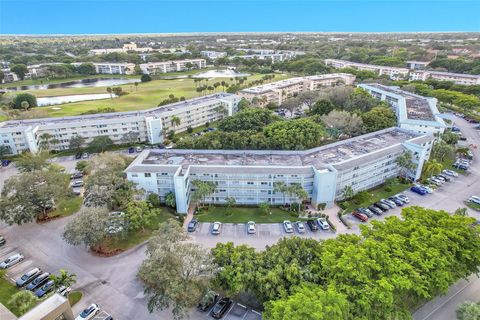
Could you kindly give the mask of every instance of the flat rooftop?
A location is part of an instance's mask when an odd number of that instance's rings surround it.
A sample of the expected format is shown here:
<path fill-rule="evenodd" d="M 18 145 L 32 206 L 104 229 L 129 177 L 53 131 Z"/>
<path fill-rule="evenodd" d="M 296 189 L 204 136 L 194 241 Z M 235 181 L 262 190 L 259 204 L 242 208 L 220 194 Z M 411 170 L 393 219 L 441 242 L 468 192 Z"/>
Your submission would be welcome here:
<path fill-rule="evenodd" d="M 138 165 L 160 165 L 188 167 L 190 165 L 221 166 L 285 166 L 289 167 L 302 166 L 313 166 L 318 169 L 324 168 L 328 165 L 338 164 L 385 149 L 397 146 L 406 141 L 416 142 L 425 136 L 409 131 L 394 127 L 327 145 L 307 150 L 301 151 L 259 150 L 186 150 L 180 149 L 143 151 L 148 153 Z"/>
<path fill-rule="evenodd" d="M 421 71 L 424 72 L 436 75 L 442 75 L 456 77 L 460 77 L 476 79 L 480 79 L 480 75 L 473 74 L 469 74 L 455 73 L 439 71 L 431 70 L 425 70 Z"/>
<path fill-rule="evenodd" d="M 44 125 L 42 126 L 55 125 L 65 123 L 65 124 L 74 122 L 95 121 L 145 116 L 160 116 L 164 113 L 192 106 L 199 105 L 223 98 L 233 96 L 233 94 L 223 93 L 217 93 L 211 95 L 190 99 L 171 104 L 144 110 L 124 112 L 106 113 L 101 113 L 97 114 L 76 116 L 44 118 L 21 120 L 11 120 L 3 122 L 0 122 L 0 128 L 11 128 L 18 127 L 18 128 L 31 126 Z"/>
<path fill-rule="evenodd" d="M 254 93 L 262 93 L 270 91 L 275 89 L 279 89 L 287 87 L 294 85 L 303 83 L 305 79 L 302 77 L 298 77 L 296 78 L 292 78 L 278 81 L 261 85 L 248 88 L 241 90 L 241 92 Z"/>
<path fill-rule="evenodd" d="M 407 72 L 410 71 L 406 68 L 399 67 L 387 66 L 377 65 L 361 63 L 344 60 L 338 59 L 325 59 L 325 61 L 329 61 L 347 64 L 359 66 L 376 68 L 379 69 L 389 69 Z"/>
<path fill-rule="evenodd" d="M 428 100 L 424 97 L 393 87 L 383 85 L 379 84 L 368 84 L 369 86 L 377 88 L 381 90 L 393 93 L 401 96 L 405 98 L 406 106 L 406 114 L 408 119 L 415 120 L 432 121 L 436 121 L 435 115 L 433 113 L 429 104 Z"/>

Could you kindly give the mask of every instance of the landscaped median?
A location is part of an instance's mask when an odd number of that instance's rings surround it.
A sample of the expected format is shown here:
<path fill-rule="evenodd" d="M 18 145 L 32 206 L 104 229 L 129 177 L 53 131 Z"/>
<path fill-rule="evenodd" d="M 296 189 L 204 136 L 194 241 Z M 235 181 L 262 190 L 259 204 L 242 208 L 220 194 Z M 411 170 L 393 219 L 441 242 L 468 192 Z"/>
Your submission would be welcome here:
<path fill-rule="evenodd" d="M 276 207 L 270 207 L 265 215 L 259 207 L 225 207 L 212 206 L 203 208 L 195 217 L 201 222 L 217 222 L 215 221 L 226 223 L 245 223 L 249 221 L 253 221 L 257 223 L 280 223 L 286 220 L 304 220 L 306 219 L 299 218 L 296 212 L 286 210 Z"/>
<path fill-rule="evenodd" d="M 0 303 L 4 305 L 6 307 L 14 314 L 18 317 L 21 316 L 21 311 L 16 308 L 9 303 L 9 302 L 11 298 L 15 293 L 19 292 L 15 285 L 11 284 L 8 280 L 5 279 L 5 273 L 4 271 L 0 271 Z"/>

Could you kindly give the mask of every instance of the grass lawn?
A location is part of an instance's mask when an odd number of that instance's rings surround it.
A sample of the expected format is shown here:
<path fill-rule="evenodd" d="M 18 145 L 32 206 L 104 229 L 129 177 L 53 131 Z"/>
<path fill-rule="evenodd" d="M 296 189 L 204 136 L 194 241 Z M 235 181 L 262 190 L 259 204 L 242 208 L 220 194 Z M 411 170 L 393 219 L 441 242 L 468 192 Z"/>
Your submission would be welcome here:
<path fill-rule="evenodd" d="M 291 215 L 290 212 L 274 207 L 269 208 L 270 214 L 261 216 L 259 208 L 255 207 L 216 207 L 212 206 L 207 210 L 194 216 L 201 222 L 214 222 L 216 221 L 226 223 L 245 223 L 249 221 L 253 221 L 257 223 L 277 223 L 282 222 L 285 220 L 297 221 L 302 219 Z"/>
<path fill-rule="evenodd" d="M 19 310 L 15 308 L 8 304 L 8 302 L 15 293 L 19 292 L 19 291 L 16 287 L 16 286 L 7 281 L 4 277 L 4 271 L 0 271 L 0 303 L 1 303 L 6 307 L 14 314 L 19 317 L 21 314 Z"/>
<path fill-rule="evenodd" d="M 71 307 L 73 307 L 76 303 L 80 301 L 83 295 L 82 292 L 78 291 L 73 291 L 68 295 L 68 299 Z"/>
<path fill-rule="evenodd" d="M 172 219 L 176 219 L 176 216 L 171 213 L 168 209 L 162 208 L 161 214 L 153 221 L 151 227 L 146 229 L 144 232 L 142 230 L 130 231 L 121 237 L 113 237 L 106 240 L 102 246 L 102 249 L 106 252 L 118 250 L 124 251 L 137 245 L 143 242 L 149 238 L 154 230 L 156 230 L 159 224 L 166 221 L 171 218 Z"/>
<path fill-rule="evenodd" d="M 132 84 L 128 84 L 120 86 L 128 94 L 119 98 L 79 102 L 53 106 L 44 107 L 48 112 L 49 116 L 58 117 L 74 115 L 78 115 L 86 111 L 91 110 L 108 107 L 113 108 L 117 111 L 127 111 L 147 109 L 157 106 L 159 102 L 168 98 L 171 93 L 178 97 L 192 98 L 200 96 L 195 90 L 196 86 L 193 79 L 186 78 L 184 79 L 160 80 L 155 80 L 145 83 L 140 83 L 137 88 Z M 86 88 L 63 88 L 43 90 L 35 90 L 27 91 L 38 97 L 98 93 L 107 93 L 106 87 L 88 87 Z M 259 79 L 264 75 L 262 74 L 255 74 L 248 77 L 247 84 Z M 230 78 L 217 78 L 208 81 L 209 85 L 223 80 L 231 84 Z M 288 78 L 292 75 L 284 74 L 276 74 L 274 81 Z M 61 110 L 54 110 L 51 108 L 61 108 Z M 14 93 L 9 93 L 6 95 L 14 95 Z M 221 90 L 220 86 L 217 90 Z"/>
<path fill-rule="evenodd" d="M 395 179 L 391 186 L 382 185 L 373 189 L 366 191 L 370 194 L 367 200 L 360 202 L 356 202 L 355 198 L 347 201 L 342 201 L 347 203 L 348 205 L 345 210 L 346 213 L 349 213 L 355 209 L 361 207 L 366 207 L 373 204 L 381 199 L 390 197 L 391 196 L 404 191 L 409 188 L 412 184 L 406 183 L 408 184 L 402 183 Z"/>
<path fill-rule="evenodd" d="M 63 199 L 59 201 L 57 205 L 57 209 L 49 214 L 51 216 L 68 216 L 78 211 L 80 208 L 82 204 L 83 200 L 83 198 L 79 196 L 75 196 L 75 197 Z"/>
<path fill-rule="evenodd" d="M 468 207 L 477 211 L 480 211 L 480 205 L 467 200 L 467 201 L 464 202 Z"/>
<path fill-rule="evenodd" d="M 5 121 L 9 118 L 8 117 L 2 114 L 0 114 L 0 123 L 1 121 Z"/>

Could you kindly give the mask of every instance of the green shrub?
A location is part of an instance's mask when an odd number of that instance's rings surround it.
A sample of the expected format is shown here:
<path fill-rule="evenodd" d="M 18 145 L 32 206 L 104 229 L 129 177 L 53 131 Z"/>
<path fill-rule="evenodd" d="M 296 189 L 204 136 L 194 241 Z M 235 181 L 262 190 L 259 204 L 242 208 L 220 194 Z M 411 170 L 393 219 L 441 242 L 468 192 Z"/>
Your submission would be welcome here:
<path fill-rule="evenodd" d="M 18 93 L 13 99 L 13 108 L 18 109 L 24 109 L 24 106 L 22 106 L 22 102 L 25 101 L 28 103 L 28 109 L 32 108 L 33 107 L 37 107 L 37 100 L 35 96 L 29 93 Z"/>
<path fill-rule="evenodd" d="M 319 205 L 318 203 L 317 209 L 320 210 L 324 210 L 326 207 L 326 203 L 320 203 Z"/>
<path fill-rule="evenodd" d="M 188 133 L 192 133 L 193 131 L 193 129 L 190 125 L 188 128 L 187 126 L 187 131 Z"/>

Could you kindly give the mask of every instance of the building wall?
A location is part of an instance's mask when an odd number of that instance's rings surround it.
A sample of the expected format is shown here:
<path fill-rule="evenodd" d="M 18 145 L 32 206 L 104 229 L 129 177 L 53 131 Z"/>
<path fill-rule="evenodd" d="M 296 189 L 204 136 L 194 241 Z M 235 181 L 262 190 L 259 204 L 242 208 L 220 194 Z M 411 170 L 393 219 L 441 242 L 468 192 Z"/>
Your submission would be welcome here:
<path fill-rule="evenodd" d="M 168 61 L 148 63 L 144 64 L 140 64 L 140 67 L 143 73 L 153 75 L 163 73 L 184 71 L 187 70 L 187 65 L 188 63 L 192 64 L 195 68 L 199 69 L 206 68 L 206 59 L 188 59 L 186 60 L 182 60 Z"/>

